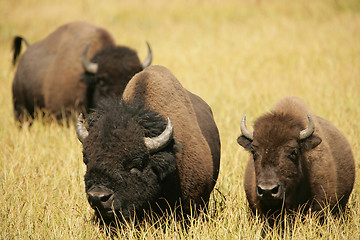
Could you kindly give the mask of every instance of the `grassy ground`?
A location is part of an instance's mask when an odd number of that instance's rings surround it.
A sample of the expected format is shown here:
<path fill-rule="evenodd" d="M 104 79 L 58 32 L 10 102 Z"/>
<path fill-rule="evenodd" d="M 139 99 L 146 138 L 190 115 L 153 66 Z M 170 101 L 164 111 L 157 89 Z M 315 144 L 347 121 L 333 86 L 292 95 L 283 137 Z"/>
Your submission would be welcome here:
<path fill-rule="evenodd" d="M 0 100 L 0 239 L 101 239 L 109 237 L 92 220 L 93 213 L 86 200 L 83 177 L 85 170 L 81 157 L 81 145 L 78 141 L 73 126 L 65 127 L 46 121 L 36 121 L 31 128 L 18 129 L 13 118 L 11 95 L 11 85 L 15 70 L 11 66 L 11 40 L 19 33 L 33 43 L 43 38 L 60 25 L 73 20 L 85 20 L 107 28 L 114 36 L 118 44 L 124 44 L 137 50 L 141 59 L 146 56 L 146 39 L 151 43 L 154 54 L 154 63 L 168 67 L 188 89 L 205 99 L 212 108 L 221 134 L 222 148 L 221 170 L 216 187 L 224 196 L 215 191 L 211 199 L 211 214 L 191 221 L 188 230 L 171 218 L 160 222 L 161 228 L 157 227 L 150 220 L 137 229 L 133 225 L 123 226 L 115 237 L 124 238 L 169 239 L 257 239 L 263 237 L 267 239 L 279 238 L 292 239 L 360 239 L 360 183 L 358 177 L 349 204 L 349 211 L 341 218 L 327 217 L 324 224 L 320 225 L 314 216 L 306 215 L 301 222 L 297 217 L 292 224 L 286 220 L 283 235 L 268 229 L 263 222 L 250 215 L 243 187 L 243 176 L 248 154 L 236 144 L 241 117 L 246 113 L 249 127 L 257 117 L 269 110 L 276 101 L 285 96 L 294 95 L 302 98 L 319 115 L 333 122 L 347 137 L 352 147 L 359 177 L 360 161 L 360 4 L 357 0 L 323 0 L 305 1 L 267 0 L 237 0 L 219 1 L 185 0 L 165 1 L 161 0 L 91 1 L 0 0 Z"/>

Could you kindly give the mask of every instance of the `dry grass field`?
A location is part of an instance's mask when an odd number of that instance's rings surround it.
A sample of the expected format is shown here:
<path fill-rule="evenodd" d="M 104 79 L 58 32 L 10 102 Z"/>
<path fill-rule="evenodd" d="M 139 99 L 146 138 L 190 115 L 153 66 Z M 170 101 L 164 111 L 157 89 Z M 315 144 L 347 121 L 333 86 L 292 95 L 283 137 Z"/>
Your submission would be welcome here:
<path fill-rule="evenodd" d="M 150 41 L 154 55 L 153 64 L 167 66 L 186 88 L 200 96 L 212 107 L 221 136 L 222 148 L 221 167 L 218 182 L 211 198 L 209 214 L 200 218 L 192 219 L 187 228 L 170 218 L 158 222 L 146 221 L 137 228 L 131 224 L 118 227 L 119 231 L 112 237 L 122 239 L 337 239 L 360 239 L 360 119 L 360 2 L 356 0 L 316 0 L 312 1 L 262 0 L 176 0 L 172 1 L 156 0 L 110 0 L 106 1 L 40 0 L 0 0 L 0 215 L 0 239 L 106 239 L 110 237 L 92 221 L 93 212 L 86 200 L 83 176 L 86 168 L 82 162 L 81 145 L 76 136 L 74 126 L 64 127 L 52 122 L 48 118 L 36 120 L 31 128 L 25 126 L 20 131 L 13 118 L 11 86 L 15 70 L 11 65 L 11 47 L 13 36 L 20 34 L 31 43 L 41 40 L 63 23 L 78 20 L 85 20 L 106 28 L 113 34 L 117 43 L 129 46 L 137 50 L 140 58 L 144 59 L 147 53 L 145 41 Z M 357 174 L 355 186 L 348 205 L 349 209 L 343 216 L 335 218 L 327 214 L 323 225 L 319 224 L 318 217 L 308 214 L 291 222 L 285 219 L 283 233 L 269 229 L 263 222 L 250 214 L 243 188 L 243 176 L 248 154 L 237 144 L 236 139 L 240 133 L 239 127 L 242 116 L 246 114 L 249 128 L 257 117 L 266 112 L 280 99 L 286 96 L 299 96 L 319 115 L 333 122 L 349 140 L 356 160 Z"/>

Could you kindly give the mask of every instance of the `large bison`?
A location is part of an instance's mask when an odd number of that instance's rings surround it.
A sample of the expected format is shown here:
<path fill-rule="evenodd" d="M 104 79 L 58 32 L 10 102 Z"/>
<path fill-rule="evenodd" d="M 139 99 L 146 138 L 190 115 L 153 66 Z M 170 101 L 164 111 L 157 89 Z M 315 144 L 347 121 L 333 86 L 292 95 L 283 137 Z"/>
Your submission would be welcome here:
<path fill-rule="evenodd" d="M 128 81 L 138 72 L 150 65 L 152 57 L 151 50 L 148 44 L 149 55 L 142 65 L 135 51 L 126 47 L 116 46 L 113 37 L 104 29 L 86 22 L 72 22 L 61 26 L 43 40 L 29 46 L 26 40 L 21 37 L 14 37 L 14 53 L 13 64 L 15 65 L 21 50 L 21 42 L 25 42 L 28 48 L 19 61 L 12 88 L 15 118 L 22 122 L 27 115 L 34 116 L 34 111 L 38 108 L 44 109 L 58 118 L 66 117 L 73 111 L 87 111 L 95 105 L 102 97 L 110 95 L 121 95 Z M 88 60 L 89 56 L 93 56 L 92 61 Z"/>
<path fill-rule="evenodd" d="M 92 113 L 86 121 L 88 125 L 80 114 L 76 127 L 77 136 L 83 145 L 83 159 L 87 167 L 85 178 L 86 191 L 88 200 L 92 208 L 96 209 L 97 216 L 101 215 L 105 221 L 111 221 L 115 214 L 128 219 L 136 214 L 140 218 L 150 209 L 159 214 L 170 207 L 173 211 L 181 203 L 183 213 L 190 214 L 192 209 L 202 210 L 207 203 L 218 176 L 220 159 L 220 142 L 218 130 L 213 118 L 212 110 L 201 98 L 187 91 L 167 68 L 160 66 L 151 66 L 134 76 L 127 85 L 121 100 L 114 99 L 105 101 Z"/>
<path fill-rule="evenodd" d="M 241 135 L 237 140 L 239 144 L 251 153 L 245 173 L 244 185 L 247 198 L 252 211 L 257 211 L 263 215 L 276 215 L 283 209 L 295 210 L 302 206 L 305 211 L 310 207 L 316 212 L 327 206 L 336 213 L 344 208 L 353 189 L 355 174 L 354 160 L 349 143 L 340 131 L 328 121 L 313 114 L 301 99 L 294 97 L 289 97 L 281 100 L 275 105 L 271 112 L 262 116 L 256 120 L 253 132 L 247 129 L 244 116 L 241 125 Z"/>

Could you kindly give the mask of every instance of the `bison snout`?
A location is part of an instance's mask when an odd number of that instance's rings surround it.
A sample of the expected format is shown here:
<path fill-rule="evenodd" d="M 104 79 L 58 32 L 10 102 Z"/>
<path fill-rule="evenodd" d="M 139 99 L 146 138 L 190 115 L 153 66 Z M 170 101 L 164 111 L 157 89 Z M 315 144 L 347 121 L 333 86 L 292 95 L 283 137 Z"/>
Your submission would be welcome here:
<path fill-rule="evenodd" d="M 257 196 L 260 198 L 271 198 L 276 199 L 281 198 L 281 186 L 278 184 L 259 184 L 257 187 Z"/>
<path fill-rule="evenodd" d="M 110 190 L 103 187 L 96 187 L 91 189 L 91 190 L 87 192 L 87 196 L 89 203 L 92 208 L 97 209 L 100 211 L 111 211 L 114 198 L 114 196 L 113 191 Z"/>

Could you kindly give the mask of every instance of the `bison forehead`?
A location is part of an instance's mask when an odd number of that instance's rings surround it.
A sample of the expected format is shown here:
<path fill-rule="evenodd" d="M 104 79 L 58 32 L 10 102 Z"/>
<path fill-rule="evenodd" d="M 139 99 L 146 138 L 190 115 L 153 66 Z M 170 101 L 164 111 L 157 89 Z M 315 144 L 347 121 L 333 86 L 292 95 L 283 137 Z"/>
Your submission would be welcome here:
<path fill-rule="evenodd" d="M 91 161 L 95 160 L 105 162 L 126 162 L 138 158 L 145 158 L 147 151 L 144 142 L 144 136 L 143 129 L 134 122 L 127 122 L 125 125 L 115 121 L 110 121 L 107 117 L 99 121 L 94 127 L 89 130 L 89 135 L 83 146 L 86 153 L 89 158 L 88 160 Z"/>
<path fill-rule="evenodd" d="M 254 142 L 257 142 L 258 145 L 266 146 L 270 149 L 275 147 L 282 146 L 289 142 L 297 141 L 300 132 L 304 127 L 302 122 L 293 117 L 289 115 L 270 113 L 261 117 L 255 122 L 254 129 Z"/>
<path fill-rule="evenodd" d="M 111 69 L 114 71 L 120 71 L 129 70 L 133 68 L 142 70 L 142 66 L 140 61 L 137 55 L 136 51 L 133 50 L 126 47 L 120 47 L 110 46 L 105 48 L 99 52 L 93 57 L 92 62 L 99 63 L 99 72 L 104 68 L 108 70 Z"/>
<path fill-rule="evenodd" d="M 102 143 L 108 143 L 106 144 L 117 142 L 122 142 L 126 143 L 127 142 L 134 143 L 139 142 L 137 143 L 143 142 L 144 132 L 143 128 L 137 124 L 135 120 L 123 121 L 120 116 L 107 115 L 98 121 L 97 126 L 92 129 L 88 133 L 97 132 L 98 139 L 94 141 L 99 141 Z"/>
<path fill-rule="evenodd" d="M 132 161 L 139 158 L 145 160 L 149 157 L 149 153 L 145 145 L 144 137 L 149 137 L 158 136 L 163 130 L 166 123 L 164 119 L 155 112 L 145 108 L 142 103 L 127 103 L 114 98 L 110 98 L 103 101 L 95 112 L 90 115 L 89 124 L 89 135 L 83 143 L 84 151 L 88 157 L 88 161 L 104 161 L 111 162 L 113 161 L 126 163 L 128 161 Z"/>

